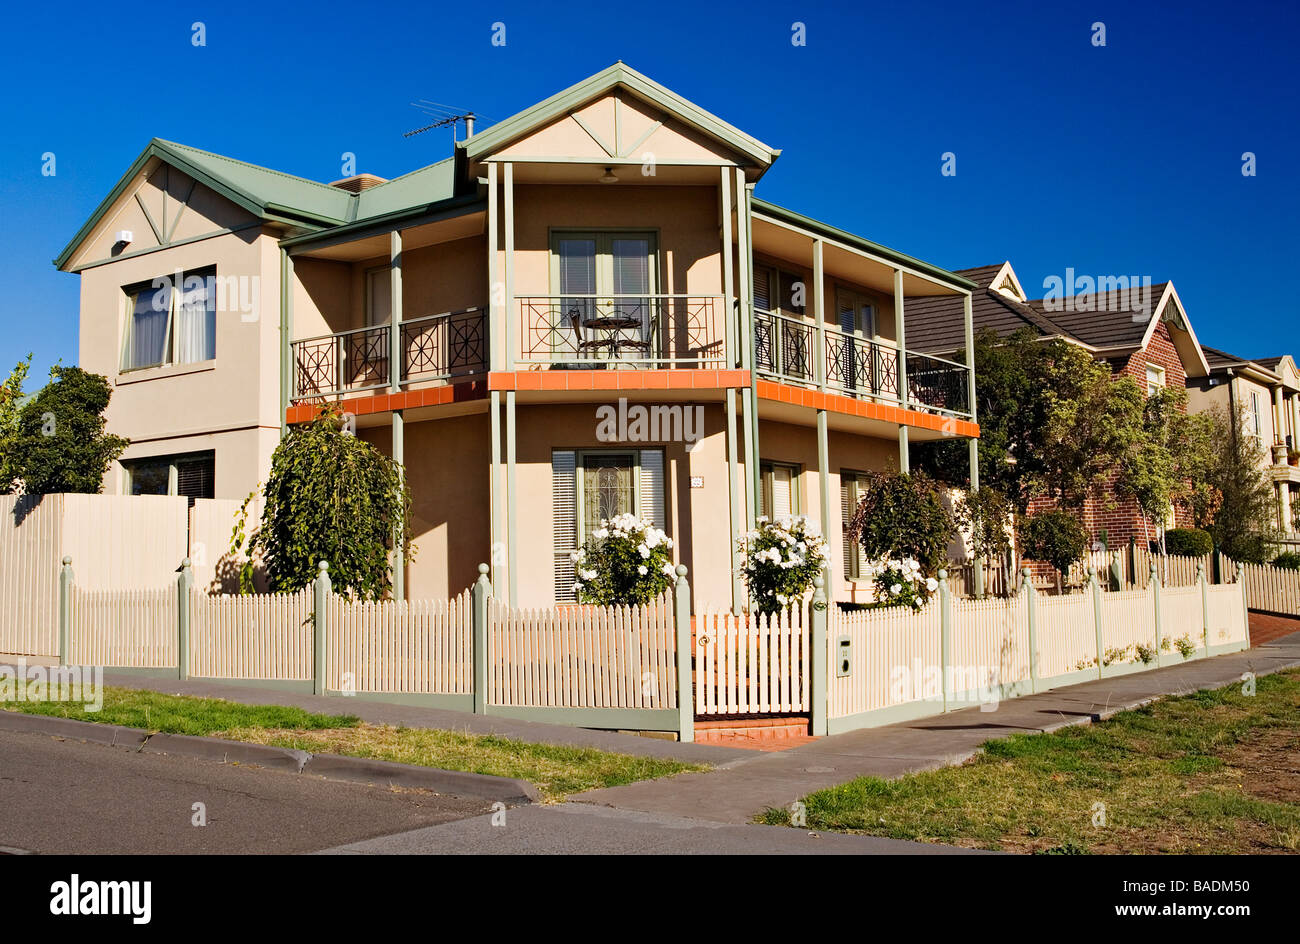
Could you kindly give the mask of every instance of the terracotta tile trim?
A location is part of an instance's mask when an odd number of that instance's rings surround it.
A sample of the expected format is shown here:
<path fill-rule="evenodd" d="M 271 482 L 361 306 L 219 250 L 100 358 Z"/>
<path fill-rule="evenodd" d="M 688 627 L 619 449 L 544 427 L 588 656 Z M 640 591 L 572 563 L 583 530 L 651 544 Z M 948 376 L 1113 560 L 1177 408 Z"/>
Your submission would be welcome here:
<path fill-rule="evenodd" d="M 964 437 L 979 438 L 979 425 L 973 422 L 882 403 L 760 379 L 756 384 L 759 398 L 817 410 L 821 410 L 941 432 L 945 432 Z"/>
<path fill-rule="evenodd" d="M 345 398 L 333 402 L 341 404 L 346 411 L 355 415 L 362 415 L 485 399 L 488 394 L 488 382 L 482 378 L 452 384 L 402 391 L 395 394 L 387 393 Z M 321 403 L 303 403 L 290 406 L 286 411 L 286 421 L 290 424 L 308 422 L 317 416 Z"/>
<path fill-rule="evenodd" d="M 748 370 L 706 369 L 625 370 L 565 370 L 493 372 L 488 375 L 488 388 L 495 391 L 559 391 L 716 389 L 739 388 L 749 385 L 750 379 Z"/>

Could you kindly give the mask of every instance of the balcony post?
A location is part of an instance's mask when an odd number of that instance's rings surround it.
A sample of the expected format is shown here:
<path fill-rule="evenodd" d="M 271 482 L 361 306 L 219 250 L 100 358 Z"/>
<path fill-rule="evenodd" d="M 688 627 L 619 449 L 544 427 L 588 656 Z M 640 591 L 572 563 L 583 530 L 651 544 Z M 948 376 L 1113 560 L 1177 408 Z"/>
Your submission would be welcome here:
<path fill-rule="evenodd" d="M 400 324 L 403 318 L 402 291 L 402 237 L 399 229 L 390 232 L 390 313 L 388 329 L 389 333 L 389 388 L 391 393 L 398 393 L 402 380 L 402 350 Z"/>
<path fill-rule="evenodd" d="M 517 357 L 513 342 L 514 330 L 514 265 L 515 243 L 513 174 L 513 162 L 505 162 L 504 167 L 503 207 L 504 213 L 504 301 L 502 308 L 504 327 L 503 334 L 504 346 L 502 369 L 512 369 Z M 513 555 L 510 559 L 511 581 L 513 585 Z M 514 603 L 513 593 L 509 602 Z M 513 400 L 513 395 L 507 399 Z"/>
<path fill-rule="evenodd" d="M 500 279 L 498 251 L 498 201 L 497 166 L 494 161 L 487 164 L 488 176 L 487 201 L 488 205 L 487 238 L 489 293 L 489 308 L 488 331 L 490 356 L 489 361 L 489 371 L 503 370 L 501 359 L 502 337 L 499 325 L 501 320 L 503 287 Z"/>
<path fill-rule="evenodd" d="M 826 335 L 824 288 L 823 240 L 817 237 L 813 244 L 813 295 L 816 324 L 816 351 L 814 357 L 814 365 L 815 379 L 819 389 L 825 390 L 827 384 Z"/>
<path fill-rule="evenodd" d="M 901 268 L 894 268 L 894 305 L 897 358 L 898 395 L 900 404 L 906 410 L 909 402 L 908 392 L 906 338 L 904 316 L 903 285 L 903 273 Z M 899 443 L 899 470 L 903 473 L 910 473 L 910 448 L 908 427 L 905 423 L 899 425 L 898 435 Z"/>
<path fill-rule="evenodd" d="M 393 539 L 393 565 L 392 598 L 397 601 L 405 599 L 404 572 L 405 565 L 404 522 L 399 521 L 395 524 Z M 405 483 L 404 452 L 404 415 L 402 410 L 392 410 L 391 415 L 391 447 L 392 457 L 398 468 L 399 490 Z"/>
<path fill-rule="evenodd" d="M 517 585 L 517 494 L 516 453 L 517 433 L 516 410 L 516 393 L 512 389 L 505 392 L 506 425 L 506 488 L 507 498 L 506 543 L 506 565 L 508 577 L 508 603 L 515 606 L 518 602 Z"/>
<path fill-rule="evenodd" d="M 972 422 L 976 422 L 974 352 L 974 338 L 972 304 L 972 296 L 967 292 L 963 298 L 966 362 L 968 368 L 967 381 L 968 409 Z M 970 488 L 972 492 L 977 491 L 980 486 L 978 448 L 978 439 L 972 436 L 969 440 L 969 468 Z M 981 600 L 985 594 L 985 559 L 981 556 L 976 556 L 974 563 L 974 595 Z"/>
<path fill-rule="evenodd" d="M 829 470 L 828 421 L 827 411 L 821 408 L 817 413 L 818 477 L 819 485 L 820 513 L 822 537 L 827 543 L 828 550 L 833 546 L 830 525 L 830 493 Z M 831 581 L 831 566 L 828 564 L 824 571 L 825 585 L 827 594 L 833 597 L 833 585 Z"/>
<path fill-rule="evenodd" d="M 726 391 L 726 427 L 728 470 L 728 484 L 731 574 L 732 582 L 732 609 L 736 614 L 741 612 L 746 599 L 741 573 L 743 560 L 737 546 L 740 535 L 739 474 L 741 463 L 738 453 L 737 424 L 737 397 L 735 388 L 728 387 Z"/>
<path fill-rule="evenodd" d="M 724 360 L 728 369 L 738 367 L 737 344 L 737 328 L 733 260 L 732 229 L 732 208 L 730 171 L 725 165 L 721 168 L 719 189 L 720 201 L 722 256 L 722 281 L 725 309 L 723 313 L 724 323 Z"/>
<path fill-rule="evenodd" d="M 747 530 L 755 527 L 757 496 L 761 487 L 758 408 L 753 297 L 752 217 L 752 187 L 745 182 L 744 170 L 738 167 L 735 172 L 738 199 L 743 199 L 743 212 L 738 231 L 740 240 L 739 255 L 742 267 L 741 278 L 741 302 L 742 322 L 746 327 L 746 356 L 750 377 L 745 404 L 746 434 L 746 458 Z"/>
<path fill-rule="evenodd" d="M 292 350 L 293 310 L 293 282 L 294 276 L 293 261 L 287 249 L 281 248 L 280 285 L 280 434 L 282 440 L 287 434 L 287 410 L 296 392 L 294 388 L 296 380 Z"/>

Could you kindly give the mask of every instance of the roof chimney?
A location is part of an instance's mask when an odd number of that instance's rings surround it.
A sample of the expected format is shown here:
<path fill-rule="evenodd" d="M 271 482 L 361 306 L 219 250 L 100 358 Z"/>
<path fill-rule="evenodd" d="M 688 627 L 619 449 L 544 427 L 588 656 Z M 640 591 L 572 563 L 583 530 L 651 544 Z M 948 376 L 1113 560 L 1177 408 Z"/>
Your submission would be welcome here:
<path fill-rule="evenodd" d="M 341 179 L 330 183 L 330 186 L 338 188 L 355 194 L 385 182 L 386 179 L 370 174 L 359 174 L 354 176 Z"/>

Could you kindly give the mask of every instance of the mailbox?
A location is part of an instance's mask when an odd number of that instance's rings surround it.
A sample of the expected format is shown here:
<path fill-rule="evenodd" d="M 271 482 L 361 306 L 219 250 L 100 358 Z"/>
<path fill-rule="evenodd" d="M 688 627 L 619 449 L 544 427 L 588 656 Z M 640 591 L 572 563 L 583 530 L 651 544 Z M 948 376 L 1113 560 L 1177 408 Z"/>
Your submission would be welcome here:
<path fill-rule="evenodd" d="M 836 677 L 846 677 L 850 675 L 851 661 L 851 639 L 847 636 L 842 636 L 837 641 Z"/>

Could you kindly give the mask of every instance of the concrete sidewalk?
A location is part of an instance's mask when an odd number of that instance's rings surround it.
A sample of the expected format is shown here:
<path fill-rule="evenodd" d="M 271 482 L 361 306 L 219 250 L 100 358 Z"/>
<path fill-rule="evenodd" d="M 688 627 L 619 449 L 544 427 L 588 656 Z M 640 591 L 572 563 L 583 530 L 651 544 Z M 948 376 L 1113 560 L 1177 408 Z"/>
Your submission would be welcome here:
<path fill-rule="evenodd" d="M 1079 685 L 1001 702 L 995 711 L 983 712 L 977 707 L 931 718 L 834 735 L 783 752 L 758 754 L 744 763 L 713 772 L 681 774 L 675 777 L 595 790 L 571 797 L 571 801 L 727 823 L 747 823 L 766 808 L 785 807 L 810 793 L 863 776 L 890 778 L 962 762 L 975 754 L 984 741 L 1013 734 L 1050 731 L 1067 725 L 1089 723 L 1164 696 L 1223 686 L 1240 680 L 1243 673 L 1266 674 L 1300 664 L 1300 631 L 1239 653 Z"/>

